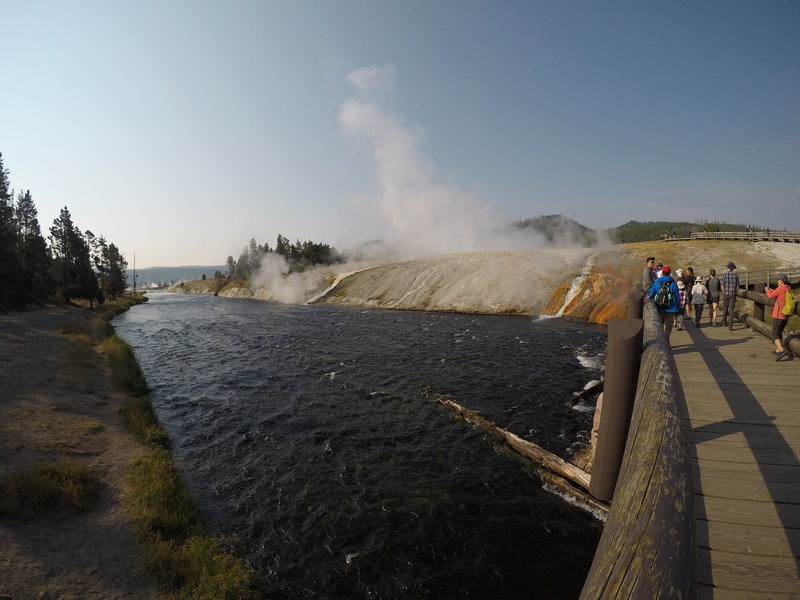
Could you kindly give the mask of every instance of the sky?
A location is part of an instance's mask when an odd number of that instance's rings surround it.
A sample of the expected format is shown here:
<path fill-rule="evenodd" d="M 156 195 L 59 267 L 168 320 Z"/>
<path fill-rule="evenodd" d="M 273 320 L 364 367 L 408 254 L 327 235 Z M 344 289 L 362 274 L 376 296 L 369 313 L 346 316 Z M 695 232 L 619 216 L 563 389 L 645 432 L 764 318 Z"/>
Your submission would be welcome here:
<path fill-rule="evenodd" d="M 3 93 L 0 97 L 0 150 L 13 189 L 31 191 L 44 232 L 66 205 L 76 225 L 114 243 L 137 266 L 221 265 L 253 239 L 273 245 L 279 233 L 292 240 L 324 242 L 344 251 L 376 238 L 429 252 L 476 250 L 507 243 L 483 234 L 506 222 L 559 213 L 591 228 L 609 228 L 630 221 L 733 222 L 800 232 L 800 2 L 793 0 L 716 1 L 446 0 L 159 0 L 73 1 L 0 0 Z"/>

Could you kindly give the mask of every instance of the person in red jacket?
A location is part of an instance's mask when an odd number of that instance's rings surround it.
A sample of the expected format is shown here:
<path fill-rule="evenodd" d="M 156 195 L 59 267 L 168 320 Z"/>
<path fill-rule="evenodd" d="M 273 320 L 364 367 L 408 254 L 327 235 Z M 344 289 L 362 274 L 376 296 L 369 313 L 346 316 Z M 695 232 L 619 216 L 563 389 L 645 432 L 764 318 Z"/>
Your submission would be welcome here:
<path fill-rule="evenodd" d="M 777 347 L 776 352 L 776 361 L 782 360 L 780 359 L 787 355 L 789 359 L 793 358 L 792 352 L 783 345 L 782 337 L 783 331 L 788 321 L 788 317 L 782 313 L 785 302 L 785 297 L 786 293 L 790 288 L 787 274 L 781 274 L 776 277 L 778 286 L 774 291 L 767 285 L 765 288 L 765 294 L 770 298 L 776 298 L 773 308 L 772 319 L 772 339 Z"/>

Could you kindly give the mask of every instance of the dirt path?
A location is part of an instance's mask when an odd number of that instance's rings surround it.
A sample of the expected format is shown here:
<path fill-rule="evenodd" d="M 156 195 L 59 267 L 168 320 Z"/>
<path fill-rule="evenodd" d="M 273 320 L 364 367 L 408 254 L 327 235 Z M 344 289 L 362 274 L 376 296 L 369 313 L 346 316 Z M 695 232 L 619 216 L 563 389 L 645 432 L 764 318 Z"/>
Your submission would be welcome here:
<path fill-rule="evenodd" d="M 95 313 L 79 307 L 55 306 L 31 311 L 0 314 L 0 476 L 46 461 L 65 459 L 86 461 L 103 485 L 99 500 L 85 513 L 66 512 L 26 519 L 0 517 L 0 600 L 156 599 L 154 582 L 137 571 L 138 552 L 120 497 L 125 473 L 131 460 L 145 449 L 121 427 L 116 410 L 125 398 L 111 387 L 106 362 L 93 345 L 88 345 L 62 332 L 63 324 L 92 329 Z"/>

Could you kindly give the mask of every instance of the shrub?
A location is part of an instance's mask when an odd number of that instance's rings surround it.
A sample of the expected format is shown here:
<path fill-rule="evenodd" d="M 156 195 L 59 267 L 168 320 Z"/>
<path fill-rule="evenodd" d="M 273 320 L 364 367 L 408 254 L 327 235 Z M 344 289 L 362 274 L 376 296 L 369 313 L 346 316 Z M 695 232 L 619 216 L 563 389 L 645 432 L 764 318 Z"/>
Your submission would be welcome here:
<path fill-rule="evenodd" d="M 67 508 L 78 510 L 87 510 L 96 496 L 99 488 L 97 480 L 86 464 L 73 461 L 62 461 L 55 463 L 42 463 L 31 469 L 10 474 L 0 484 L 0 515 L 15 516 L 31 516 L 54 509 Z"/>

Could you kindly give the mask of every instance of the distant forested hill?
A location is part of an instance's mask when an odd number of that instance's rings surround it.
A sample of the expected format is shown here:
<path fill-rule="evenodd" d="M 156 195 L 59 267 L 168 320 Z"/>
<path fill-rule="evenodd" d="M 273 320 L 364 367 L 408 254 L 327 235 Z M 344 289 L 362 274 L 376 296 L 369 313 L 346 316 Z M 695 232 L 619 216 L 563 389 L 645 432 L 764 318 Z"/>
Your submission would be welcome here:
<path fill-rule="evenodd" d="M 136 270 L 137 280 L 137 287 L 149 287 L 153 285 L 157 285 L 168 284 L 181 281 L 187 281 L 199 279 L 204 275 L 208 278 L 212 278 L 217 271 L 225 273 L 227 268 L 225 265 L 199 266 L 193 265 L 191 266 L 169 267 L 151 267 Z M 129 287 L 133 287 L 133 269 L 127 269 L 127 283 Z"/>
<path fill-rule="evenodd" d="M 745 224 L 669 222 L 658 221 L 641 222 L 631 220 L 625 224 L 602 231 L 613 243 L 635 242 L 659 240 L 670 237 L 679 238 L 689 238 L 691 233 L 703 231 L 723 231 L 730 232 L 767 229 L 764 227 Z M 549 242 L 555 245 L 562 243 L 587 247 L 596 246 L 599 232 L 561 215 L 548 215 L 517 221 L 511 226 L 518 229 L 531 229 L 545 236 Z"/>
<path fill-rule="evenodd" d="M 648 241 L 664 239 L 668 237 L 681 238 L 689 238 L 691 233 L 705 231 L 715 232 L 717 231 L 734 232 L 752 230 L 761 230 L 766 228 L 746 224 L 712 223 L 666 222 L 657 221 L 651 222 L 630 221 L 622 225 L 609 230 L 609 235 L 612 241 L 616 243 Z"/>
<path fill-rule="evenodd" d="M 517 229 L 531 229 L 545 236 L 550 244 L 559 245 L 565 243 L 570 246 L 593 247 L 597 242 L 597 235 L 595 231 L 577 222 L 562 215 L 548 215 L 516 221 L 512 226 Z"/>

